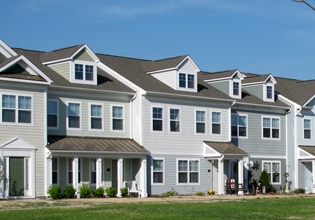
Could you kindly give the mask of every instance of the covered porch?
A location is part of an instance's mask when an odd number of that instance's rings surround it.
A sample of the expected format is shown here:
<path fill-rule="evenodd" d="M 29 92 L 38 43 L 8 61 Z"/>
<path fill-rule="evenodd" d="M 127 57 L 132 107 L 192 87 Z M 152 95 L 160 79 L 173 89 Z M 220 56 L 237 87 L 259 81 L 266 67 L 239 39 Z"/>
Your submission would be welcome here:
<path fill-rule="evenodd" d="M 71 183 L 78 193 L 80 186 L 84 183 L 89 184 L 93 190 L 102 186 L 105 189 L 109 187 L 114 187 L 119 198 L 121 195 L 120 189 L 126 187 L 137 192 L 140 197 L 147 197 L 147 167 L 147 156 L 150 152 L 133 140 L 129 139 L 100 138 L 82 137 L 56 136 L 49 136 L 48 141 L 46 162 L 47 166 L 46 188 L 48 189 L 50 185 L 60 185 L 62 188 Z"/>
<path fill-rule="evenodd" d="M 306 193 L 315 193 L 315 146 L 311 146 L 299 145 L 298 152 L 298 168 L 299 172 L 298 177 L 299 175 L 298 184 L 298 188 L 304 188 Z"/>
<path fill-rule="evenodd" d="M 212 180 L 213 184 L 213 189 L 219 194 L 225 194 L 233 192 L 237 193 L 239 195 L 243 195 L 244 191 L 248 191 L 248 171 L 249 157 L 248 153 L 247 153 L 230 142 L 218 142 L 204 141 L 204 157 L 210 161 L 212 168 L 213 176 Z"/>

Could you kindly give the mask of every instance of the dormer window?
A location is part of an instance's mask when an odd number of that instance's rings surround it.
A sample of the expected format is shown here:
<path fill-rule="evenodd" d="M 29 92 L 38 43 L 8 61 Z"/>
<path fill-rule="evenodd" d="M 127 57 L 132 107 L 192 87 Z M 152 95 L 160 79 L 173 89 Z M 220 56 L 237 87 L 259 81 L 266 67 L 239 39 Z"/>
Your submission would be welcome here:
<path fill-rule="evenodd" d="M 230 80 L 230 84 L 228 85 L 230 85 L 229 92 L 230 97 L 238 99 L 241 99 L 241 87 L 242 87 L 241 83 L 241 79 L 237 78 L 239 77 L 234 77 L 234 78 Z"/>
<path fill-rule="evenodd" d="M 239 82 L 233 82 L 233 96 L 239 96 L 240 92 L 239 89 L 240 91 Z"/>
<path fill-rule="evenodd" d="M 94 84 L 94 86 L 97 82 L 96 77 L 97 79 L 96 70 L 96 66 L 92 63 L 88 62 L 76 61 L 74 63 L 74 70 L 72 76 L 72 82 L 76 83 L 87 84 Z"/>
<path fill-rule="evenodd" d="M 267 86 L 266 89 L 266 95 L 267 99 L 272 99 L 272 97 L 273 91 L 272 86 Z"/>
<path fill-rule="evenodd" d="M 195 78 L 196 77 L 192 74 L 179 73 L 179 87 L 182 88 L 187 88 L 194 89 Z"/>
<path fill-rule="evenodd" d="M 273 102 L 274 100 L 274 85 L 272 83 L 268 83 L 264 85 L 264 97 L 263 95 L 264 101 L 270 102 Z"/>

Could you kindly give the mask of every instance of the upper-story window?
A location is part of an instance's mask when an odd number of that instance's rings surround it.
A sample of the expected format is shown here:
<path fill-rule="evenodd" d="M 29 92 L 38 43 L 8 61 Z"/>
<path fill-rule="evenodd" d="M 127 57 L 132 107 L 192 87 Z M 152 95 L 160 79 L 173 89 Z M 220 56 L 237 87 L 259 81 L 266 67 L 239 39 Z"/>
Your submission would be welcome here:
<path fill-rule="evenodd" d="M 304 119 L 304 139 L 311 139 L 311 120 L 309 119 Z"/>
<path fill-rule="evenodd" d="M 124 110 L 123 106 L 112 106 L 112 130 L 117 131 L 123 131 L 124 129 Z"/>
<path fill-rule="evenodd" d="M 97 76 L 96 72 L 97 68 L 95 64 L 94 66 L 94 63 L 83 61 L 75 61 L 74 63 L 72 79 L 72 82 L 86 84 L 96 84 L 97 82 Z"/>
<path fill-rule="evenodd" d="M 212 112 L 212 134 L 221 134 L 221 113 L 219 112 Z"/>
<path fill-rule="evenodd" d="M 152 110 L 152 130 L 155 131 L 163 131 L 163 108 L 159 107 L 153 107 Z"/>
<path fill-rule="evenodd" d="M 267 86 L 266 89 L 266 93 L 267 99 L 272 99 L 272 97 L 273 91 L 272 86 Z"/>
<path fill-rule="evenodd" d="M 280 137 L 280 119 L 278 118 L 267 117 L 263 117 L 263 138 L 279 139 Z"/>
<path fill-rule="evenodd" d="M 235 137 L 247 137 L 247 117 L 246 115 L 242 115 L 232 114 L 231 119 L 231 125 L 232 123 L 231 131 L 231 135 Z"/>
<path fill-rule="evenodd" d="M 90 104 L 90 129 L 93 130 L 103 130 L 103 105 L 99 104 Z"/>
<path fill-rule="evenodd" d="M 75 102 L 69 102 L 68 105 L 68 109 L 67 113 L 68 119 L 68 128 L 71 129 L 80 129 L 81 127 L 81 103 Z"/>
<path fill-rule="evenodd" d="M 233 95 L 235 96 L 239 96 L 240 91 L 238 90 L 240 90 L 239 87 L 239 82 L 233 82 Z"/>
<path fill-rule="evenodd" d="M 56 100 L 48 100 L 47 107 L 47 124 L 48 128 L 58 128 L 58 101 Z"/>
<path fill-rule="evenodd" d="M 269 102 L 273 102 L 274 100 L 274 84 L 270 82 L 264 85 L 264 87 L 263 92 L 264 90 L 263 100 Z"/>
<path fill-rule="evenodd" d="M 179 132 L 180 130 L 180 111 L 179 109 L 175 109 L 171 108 L 170 111 L 170 131 L 173 132 Z"/>
<path fill-rule="evenodd" d="M 9 123 L 27 124 L 31 124 L 32 122 L 32 114 L 33 110 L 32 105 L 32 96 L 16 95 L 7 94 L 3 94 L 2 97 L 2 122 Z"/>
<path fill-rule="evenodd" d="M 196 113 L 196 119 L 195 117 L 196 123 L 196 133 L 205 133 L 205 127 L 206 129 L 205 124 L 206 124 L 205 121 L 206 123 L 205 114 L 206 114 L 205 111 L 203 111 L 197 110 Z"/>
<path fill-rule="evenodd" d="M 185 88 L 194 89 L 195 87 L 195 75 L 191 74 L 179 73 L 179 87 L 181 88 Z"/>

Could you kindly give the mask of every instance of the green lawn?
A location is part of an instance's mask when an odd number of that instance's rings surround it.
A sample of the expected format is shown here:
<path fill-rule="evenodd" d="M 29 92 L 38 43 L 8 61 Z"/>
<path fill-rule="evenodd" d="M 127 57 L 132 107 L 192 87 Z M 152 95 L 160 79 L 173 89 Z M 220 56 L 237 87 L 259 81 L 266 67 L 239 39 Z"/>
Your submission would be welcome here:
<path fill-rule="evenodd" d="M 315 198 L 277 198 L 255 199 L 247 199 L 213 202 L 186 202 L 148 203 L 102 204 L 96 204 L 88 203 L 78 207 L 72 207 L 71 204 L 63 203 L 51 205 L 44 202 L 34 203 L 21 207 L 21 210 L 6 210 L 2 209 L 0 212 L 0 219 L 74 219 L 78 220 L 83 219 L 148 219 L 231 219 L 286 219 L 315 219 Z"/>

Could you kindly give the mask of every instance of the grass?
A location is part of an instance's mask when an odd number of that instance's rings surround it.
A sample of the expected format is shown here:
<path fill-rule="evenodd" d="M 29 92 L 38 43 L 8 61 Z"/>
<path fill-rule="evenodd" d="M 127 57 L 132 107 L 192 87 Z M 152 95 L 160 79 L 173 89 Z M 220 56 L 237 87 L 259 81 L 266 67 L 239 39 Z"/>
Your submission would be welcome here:
<path fill-rule="evenodd" d="M 285 198 L 251 199 L 234 200 L 213 202 L 210 200 L 206 202 L 175 202 L 153 203 L 139 203 L 109 204 L 95 204 L 91 203 L 80 206 L 73 207 L 70 203 L 62 203 L 61 207 L 51 204 L 44 204 L 43 202 L 17 207 L 20 210 L 6 210 L 2 209 L 0 212 L 0 219 L 78 219 L 76 220 L 84 219 L 232 219 L 314 219 L 315 213 L 315 198 L 302 198 Z"/>

